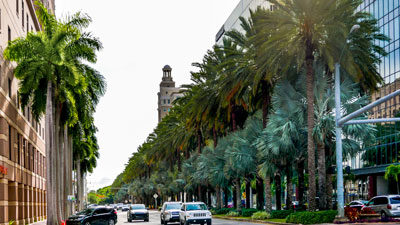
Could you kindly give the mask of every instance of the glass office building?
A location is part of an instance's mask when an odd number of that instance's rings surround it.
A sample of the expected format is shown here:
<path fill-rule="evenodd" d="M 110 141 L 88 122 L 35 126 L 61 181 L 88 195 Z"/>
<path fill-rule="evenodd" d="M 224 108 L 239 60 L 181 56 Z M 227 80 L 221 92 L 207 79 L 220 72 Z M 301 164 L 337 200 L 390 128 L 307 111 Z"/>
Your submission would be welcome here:
<path fill-rule="evenodd" d="M 400 123 L 394 124 L 383 124 L 377 125 L 378 132 L 375 144 L 364 149 L 363 152 L 349 162 L 358 181 L 346 185 L 346 196 L 348 201 L 354 199 L 362 198 L 367 199 L 377 195 L 388 194 L 393 194 L 397 192 L 394 180 L 384 180 L 384 172 L 388 165 L 400 163 Z M 378 91 L 371 96 L 371 100 L 374 101 L 395 91 L 400 89 L 400 39 L 399 41 L 400 31 L 399 0 L 366 0 L 360 5 L 358 10 L 368 12 L 377 19 L 380 32 L 390 38 L 390 41 L 386 42 L 379 41 L 376 43 L 385 48 L 388 55 L 381 58 L 381 62 L 378 69 L 384 81 L 384 85 Z M 371 118 L 388 118 L 400 116 L 400 97 L 397 97 L 373 109 L 371 113 Z"/>

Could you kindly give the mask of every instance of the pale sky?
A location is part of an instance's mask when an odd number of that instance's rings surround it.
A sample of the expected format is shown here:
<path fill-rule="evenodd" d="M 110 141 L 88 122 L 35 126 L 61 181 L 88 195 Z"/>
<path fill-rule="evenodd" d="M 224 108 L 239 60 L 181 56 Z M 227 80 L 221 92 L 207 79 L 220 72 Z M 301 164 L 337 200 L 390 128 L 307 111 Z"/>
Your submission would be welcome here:
<path fill-rule="evenodd" d="M 87 13 L 92 17 L 93 23 L 88 29 L 103 42 L 104 48 L 98 55 L 98 63 L 93 66 L 105 76 L 108 86 L 106 95 L 102 98 L 95 116 L 95 123 L 99 130 L 97 135 L 100 147 L 100 156 L 95 172 L 88 177 L 88 185 L 90 189 L 96 189 L 111 184 L 118 174 L 122 172 L 129 158 L 139 145 L 143 143 L 156 126 L 158 121 L 157 106 L 157 94 L 162 75 L 162 67 L 167 63 L 173 68 L 172 75 L 177 86 L 190 82 L 190 71 L 195 69 L 191 66 L 191 62 L 200 62 L 204 54 L 215 42 L 215 35 L 238 3 L 238 0 L 94 0 L 56 0 L 56 15 L 60 17 L 65 14 L 80 11 Z"/>

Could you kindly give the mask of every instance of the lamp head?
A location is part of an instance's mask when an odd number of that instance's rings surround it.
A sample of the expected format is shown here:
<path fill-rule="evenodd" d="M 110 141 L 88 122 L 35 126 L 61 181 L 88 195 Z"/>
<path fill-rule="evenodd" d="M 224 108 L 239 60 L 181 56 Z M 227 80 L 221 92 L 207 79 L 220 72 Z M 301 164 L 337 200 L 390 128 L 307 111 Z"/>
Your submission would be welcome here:
<path fill-rule="evenodd" d="M 354 25 L 353 25 L 350 31 L 350 33 L 351 33 L 359 29 L 360 27 L 360 25 L 356 24 Z"/>

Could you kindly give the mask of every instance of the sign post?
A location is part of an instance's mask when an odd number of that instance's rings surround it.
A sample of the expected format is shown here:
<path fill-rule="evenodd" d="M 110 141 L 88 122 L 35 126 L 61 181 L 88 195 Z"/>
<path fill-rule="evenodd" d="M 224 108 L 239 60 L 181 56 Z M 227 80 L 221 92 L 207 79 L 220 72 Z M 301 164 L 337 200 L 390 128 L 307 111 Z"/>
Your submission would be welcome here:
<path fill-rule="evenodd" d="M 157 207 L 157 202 L 158 194 L 157 193 L 153 195 L 153 196 L 155 200 L 155 209 L 159 209 Z"/>

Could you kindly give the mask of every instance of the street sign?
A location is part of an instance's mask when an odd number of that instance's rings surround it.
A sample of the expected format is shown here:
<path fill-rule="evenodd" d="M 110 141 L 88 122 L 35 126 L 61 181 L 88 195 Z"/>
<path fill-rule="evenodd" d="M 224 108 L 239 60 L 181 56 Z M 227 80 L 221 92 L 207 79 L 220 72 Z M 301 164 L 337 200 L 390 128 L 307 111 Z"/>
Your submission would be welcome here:
<path fill-rule="evenodd" d="M 158 198 L 158 194 L 154 194 L 153 196 L 156 200 Z"/>

